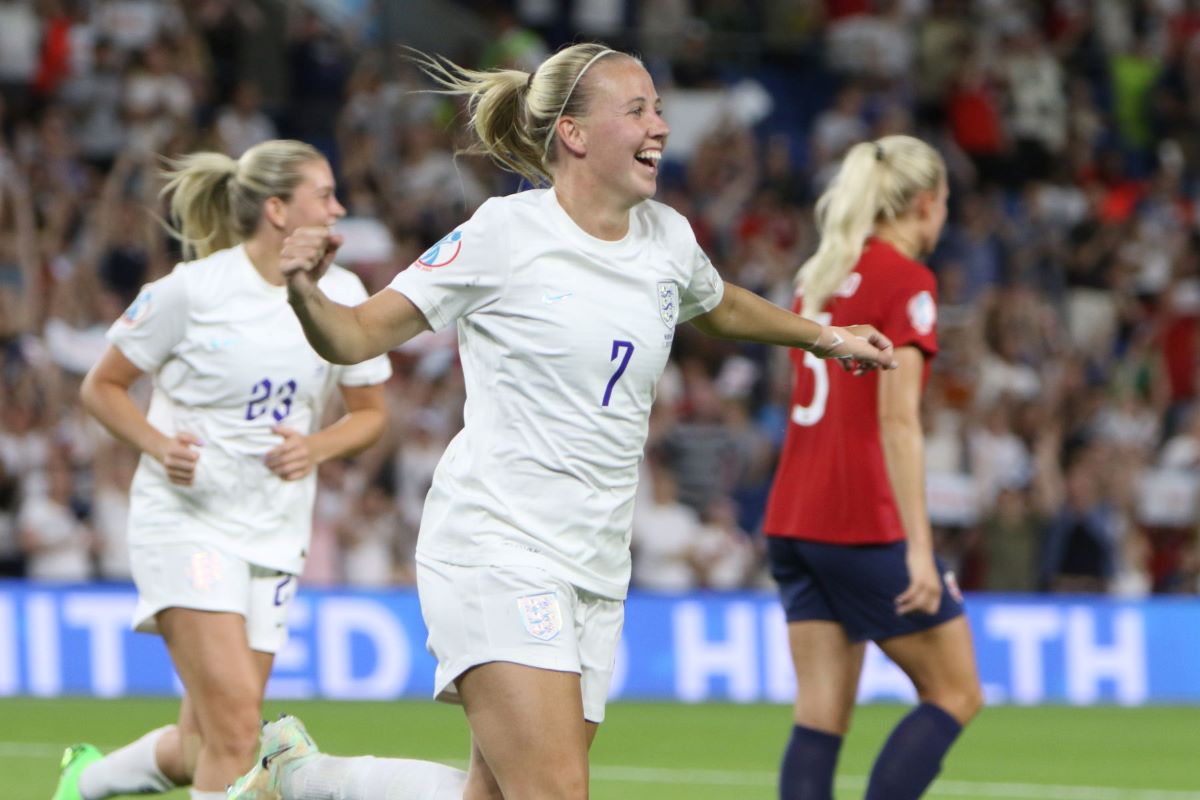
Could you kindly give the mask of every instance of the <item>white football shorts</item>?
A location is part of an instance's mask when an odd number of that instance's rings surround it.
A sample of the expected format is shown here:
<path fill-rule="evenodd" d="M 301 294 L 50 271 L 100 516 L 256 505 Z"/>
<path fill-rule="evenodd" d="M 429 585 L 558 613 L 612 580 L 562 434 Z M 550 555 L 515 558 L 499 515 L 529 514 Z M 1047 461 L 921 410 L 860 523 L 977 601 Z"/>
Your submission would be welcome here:
<path fill-rule="evenodd" d="M 188 543 L 174 543 L 158 545 L 130 547 L 131 574 L 138 591 L 138 601 L 133 618 L 133 629 L 144 632 L 159 633 L 155 614 L 162 610 L 175 607 L 241 614 L 245 620 L 248 642 L 252 650 L 276 654 L 288 640 L 287 610 L 297 590 L 298 576 L 252 565 L 211 545 Z"/>
<path fill-rule="evenodd" d="M 454 681 L 474 666 L 499 661 L 580 674 L 584 719 L 602 723 L 623 623 L 624 601 L 607 599 L 582 590 L 540 568 L 527 566 L 461 566 L 418 556 L 416 576 L 422 614 L 428 630 L 427 650 L 438 660 L 433 697 L 444 702 L 461 703 Z"/>

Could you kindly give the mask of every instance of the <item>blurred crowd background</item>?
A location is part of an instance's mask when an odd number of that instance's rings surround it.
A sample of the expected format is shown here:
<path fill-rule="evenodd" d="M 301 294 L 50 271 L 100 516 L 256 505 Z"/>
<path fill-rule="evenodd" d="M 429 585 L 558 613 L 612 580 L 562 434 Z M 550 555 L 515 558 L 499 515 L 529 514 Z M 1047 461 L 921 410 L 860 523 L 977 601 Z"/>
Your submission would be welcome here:
<path fill-rule="evenodd" d="M 170 271 L 179 254 L 156 220 L 159 158 L 207 148 L 237 155 L 264 138 L 299 137 L 327 152 L 338 176 L 348 242 L 338 259 L 375 291 L 492 195 L 521 188 L 482 160 L 454 155 L 466 143 L 460 106 L 435 94 L 404 59 L 401 45 L 418 46 L 471 66 L 532 68 L 563 43 L 594 38 L 639 53 L 655 79 L 672 126 L 658 198 L 684 213 L 725 277 L 789 306 L 796 269 L 815 246 L 812 205 L 848 145 L 885 134 L 912 133 L 935 143 L 950 167 L 951 217 L 931 264 L 940 286 L 940 347 L 925 400 L 929 502 L 939 550 L 968 590 L 1114 593 L 1124 596 L 1200 591 L 1196 488 L 1200 474 L 1200 249 L 1200 2 L 1189 0 L 522 0 L 507 2 L 374 0 L 0 0 L 0 574 L 50 580 L 124 580 L 127 489 L 137 459 L 85 416 L 76 397 L 81 377 L 104 348 L 104 332 L 144 283 Z M 765 586 L 760 519 L 789 414 L 790 367 L 782 350 L 712 341 L 683 326 L 654 410 L 635 525 L 635 586 L 658 590 Z M 416 530 L 433 466 L 461 423 L 463 385 L 452 332 L 422 336 L 393 354 L 392 423 L 386 441 L 354 460 L 323 465 L 307 579 L 310 584 L 410 584 Z"/>

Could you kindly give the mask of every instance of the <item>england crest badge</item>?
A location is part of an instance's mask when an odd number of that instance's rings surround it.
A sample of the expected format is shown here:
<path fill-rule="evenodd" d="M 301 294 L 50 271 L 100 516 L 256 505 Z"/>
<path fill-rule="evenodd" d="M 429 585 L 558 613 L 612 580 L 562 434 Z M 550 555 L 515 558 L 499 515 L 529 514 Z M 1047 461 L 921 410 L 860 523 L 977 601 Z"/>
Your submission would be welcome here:
<path fill-rule="evenodd" d="M 553 639 L 561 632 L 563 620 L 556 592 L 547 592 L 518 598 L 517 603 L 524 628 L 535 638 L 546 642 Z"/>
<path fill-rule="evenodd" d="M 674 281 L 668 280 L 658 281 L 657 287 L 658 305 L 661 319 L 668 328 L 673 329 L 678 319 L 679 305 L 678 289 Z"/>

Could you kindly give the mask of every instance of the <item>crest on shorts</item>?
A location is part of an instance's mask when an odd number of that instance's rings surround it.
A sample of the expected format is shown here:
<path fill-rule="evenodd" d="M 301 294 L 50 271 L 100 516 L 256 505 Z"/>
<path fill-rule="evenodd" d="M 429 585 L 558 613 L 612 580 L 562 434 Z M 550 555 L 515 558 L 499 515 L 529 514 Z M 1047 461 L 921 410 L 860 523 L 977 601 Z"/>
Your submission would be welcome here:
<path fill-rule="evenodd" d="M 220 558 L 216 553 L 209 551 L 199 551 L 192 553 L 188 567 L 188 576 L 193 588 L 201 592 L 207 592 L 222 581 L 222 564 Z"/>
<path fill-rule="evenodd" d="M 658 305 L 661 319 L 668 328 L 674 328 L 678 318 L 678 308 L 679 304 L 678 289 L 674 281 L 668 280 L 658 281 L 657 288 Z"/>
<path fill-rule="evenodd" d="M 524 628 L 536 639 L 547 641 L 554 639 L 562 629 L 562 615 L 556 592 L 548 592 L 521 597 L 516 600 Z"/>

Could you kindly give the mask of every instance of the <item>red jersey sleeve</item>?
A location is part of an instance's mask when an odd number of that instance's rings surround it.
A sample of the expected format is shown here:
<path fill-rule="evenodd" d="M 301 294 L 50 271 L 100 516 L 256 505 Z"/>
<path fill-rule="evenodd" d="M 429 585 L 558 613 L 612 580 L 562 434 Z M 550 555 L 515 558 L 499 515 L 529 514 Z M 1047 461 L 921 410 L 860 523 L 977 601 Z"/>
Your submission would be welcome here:
<path fill-rule="evenodd" d="M 937 354 L 937 290 L 934 275 L 926 266 L 913 262 L 906 262 L 904 268 L 888 276 L 890 285 L 879 296 L 881 303 L 879 309 L 880 331 L 892 341 L 895 348 L 911 345 L 918 347 L 930 359 Z"/>

